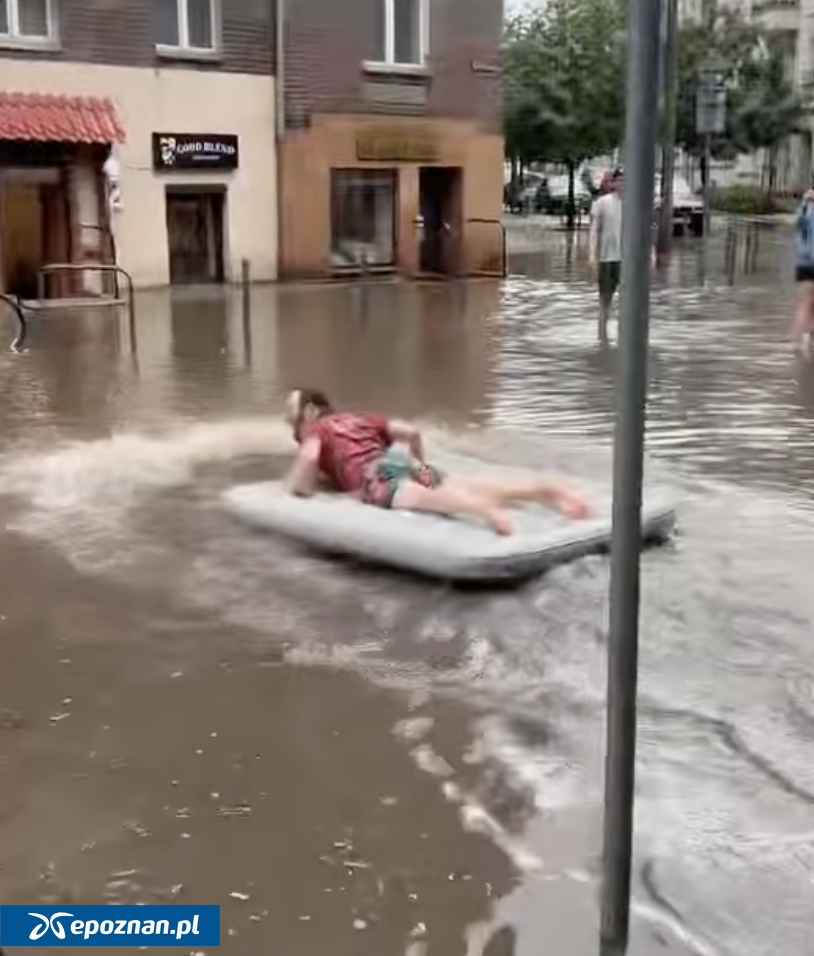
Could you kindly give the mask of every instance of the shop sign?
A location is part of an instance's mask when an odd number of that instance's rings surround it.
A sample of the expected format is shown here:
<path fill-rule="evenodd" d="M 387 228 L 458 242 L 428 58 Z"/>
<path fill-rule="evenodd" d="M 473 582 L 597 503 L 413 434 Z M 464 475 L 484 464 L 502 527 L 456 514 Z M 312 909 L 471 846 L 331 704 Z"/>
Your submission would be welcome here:
<path fill-rule="evenodd" d="M 359 161 L 433 163 L 437 162 L 440 154 L 438 138 L 432 131 L 418 128 L 384 128 L 378 127 L 362 131 L 356 137 L 357 157 Z"/>
<path fill-rule="evenodd" d="M 238 166 L 238 136 L 229 134 L 152 133 L 153 168 L 157 171 L 190 170 L 235 170 Z"/>

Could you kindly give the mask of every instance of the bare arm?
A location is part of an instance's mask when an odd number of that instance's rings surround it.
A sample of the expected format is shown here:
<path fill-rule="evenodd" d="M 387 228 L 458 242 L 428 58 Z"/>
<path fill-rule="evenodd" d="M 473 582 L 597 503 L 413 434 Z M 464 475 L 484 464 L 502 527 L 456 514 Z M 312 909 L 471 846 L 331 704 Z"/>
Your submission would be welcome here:
<path fill-rule="evenodd" d="M 598 262 L 601 239 L 602 227 L 601 207 L 597 208 L 597 204 L 595 202 L 591 215 L 589 235 L 589 260 L 592 266 Z"/>
<path fill-rule="evenodd" d="M 390 420 L 388 423 L 388 434 L 392 442 L 403 442 L 407 444 L 414 458 L 423 464 L 425 460 L 422 435 L 420 429 L 416 426 L 410 423 L 399 420 Z"/>
<path fill-rule="evenodd" d="M 291 494 L 302 497 L 310 497 L 316 492 L 319 476 L 319 461 L 321 449 L 321 443 L 319 438 L 313 437 L 306 440 L 300 448 L 296 458 L 285 480 L 285 487 Z"/>

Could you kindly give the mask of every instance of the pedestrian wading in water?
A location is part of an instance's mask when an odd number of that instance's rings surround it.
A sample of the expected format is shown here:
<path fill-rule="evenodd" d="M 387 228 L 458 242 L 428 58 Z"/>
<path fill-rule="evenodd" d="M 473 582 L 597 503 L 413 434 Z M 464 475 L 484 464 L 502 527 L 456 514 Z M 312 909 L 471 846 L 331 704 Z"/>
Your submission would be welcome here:
<path fill-rule="evenodd" d="M 814 184 L 805 193 L 797 214 L 796 223 L 796 265 L 795 276 L 798 288 L 796 309 L 792 329 L 792 343 L 795 351 L 807 358 L 812 358 L 812 346 L 814 338 Z"/>
<path fill-rule="evenodd" d="M 589 260 L 597 278 L 599 298 L 599 336 L 603 341 L 607 339 L 607 328 L 614 296 L 619 288 L 621 269 L 621 242 L 623 175 L 622 169 L 616 169 L 603 180 L 604 192 L 593 204 L 590 217 Z"/>

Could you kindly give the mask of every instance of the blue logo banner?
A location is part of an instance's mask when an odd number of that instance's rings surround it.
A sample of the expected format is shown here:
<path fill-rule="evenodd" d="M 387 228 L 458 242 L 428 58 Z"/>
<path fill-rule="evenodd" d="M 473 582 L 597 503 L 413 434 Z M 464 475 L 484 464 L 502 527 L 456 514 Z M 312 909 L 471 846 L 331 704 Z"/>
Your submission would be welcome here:
<path fill-rule="evenodd" d="M 52 947 L 111 946 L 133 947 L 138 946 L 220 946 L 220 907 L 211 905 L 196 906 L 184 905 L 105 905 L 83 906 L 34 906 L 0 905 L 0 945 L 12 947 L 48 946 Z"/>

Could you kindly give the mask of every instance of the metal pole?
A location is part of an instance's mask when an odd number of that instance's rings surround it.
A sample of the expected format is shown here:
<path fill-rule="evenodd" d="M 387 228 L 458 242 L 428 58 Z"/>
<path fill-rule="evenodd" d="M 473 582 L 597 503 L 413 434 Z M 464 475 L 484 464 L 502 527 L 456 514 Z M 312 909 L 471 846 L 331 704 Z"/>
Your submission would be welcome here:
<path fill-rule="evenodd" d="M 286 131 L 286 0 L 272 0 L 273 6 L 275 37 L 275 66 L 276 70 L 274 103 L 275 111 L 276 166 L 275 170 L 277 215 L 277 278 L 281 274 L 284 261 L 283 250 L 283 237 L 285 230 L 285 219 L 283 195 L 284 191 L 284 146 Z"/>
<path fill-rule="evenodd" d="M 664 48 L 663 78 L 664 82 L 663 114 L 664 134 L 661 165 L 661 180 L 660 213 L 658 228 L 657 251 L 660 256 L 669 256 L 672 243 L 673 231 L 673 207 L 677 97 L 678 0 L 666 0 L 666 32 Z"/>
<path fill-rule="evenodd" d="M 616 388 L 617 415 L 614 445 L 609 635 L 603 879 L 601 910 L 600 956 L 623 956 L 628 946 L 635 765 L 642 487 L 647 369 L 650 269 L 657 121 L 660 36 L 660 0 L 629 0 L 627 27 L 628 61 L 626 123 L 626 165 L 622 244 L 623 249 Z"/>
<path fill-rule="evenodd" d="M 242 309 L 242 319 L 244 350 L 244 358 L 246 367 L 250 369 L 252 365 L 251 311 L 251 285 L 250 262 L 246 257 L 241 262 Z"/>
<path fill-rule="evenodd" d="M 704 234 L 705 240 L 708 235 L 711 216 L 711 202 L 712 194 L 711 187 L 712 183 L 711 170 L 711 134 L 707 132 L 704 138 L 704 194 L 703 198 L 704 204 Z"/>

